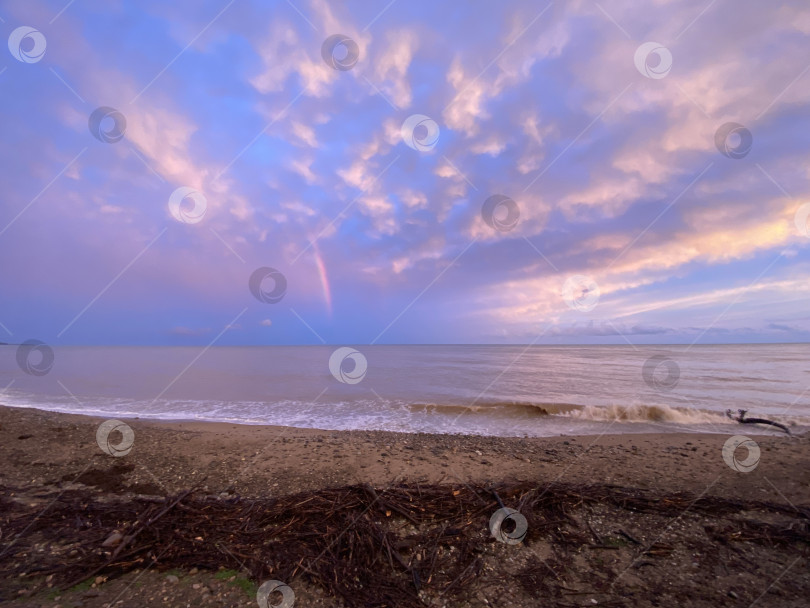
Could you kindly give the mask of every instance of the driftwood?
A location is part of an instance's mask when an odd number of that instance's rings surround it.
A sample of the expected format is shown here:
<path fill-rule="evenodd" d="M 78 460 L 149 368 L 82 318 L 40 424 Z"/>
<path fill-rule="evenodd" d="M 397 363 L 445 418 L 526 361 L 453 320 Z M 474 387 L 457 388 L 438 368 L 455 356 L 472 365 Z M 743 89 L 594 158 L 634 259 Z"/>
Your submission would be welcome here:
<path fill-rule="evenodd" d="M 784 431 L 787 435 L 792 436 L 792 435 L 788 427 L 781 423 L 762 418 L 754 418 L 746 417 L 747 410 L 741 409 L 738 410 L 738 415 L 735 417 L 729 408 L 726 412 L 727 417 L 737 422 L 745 424 L 763 424 L 776 427 Z"/>

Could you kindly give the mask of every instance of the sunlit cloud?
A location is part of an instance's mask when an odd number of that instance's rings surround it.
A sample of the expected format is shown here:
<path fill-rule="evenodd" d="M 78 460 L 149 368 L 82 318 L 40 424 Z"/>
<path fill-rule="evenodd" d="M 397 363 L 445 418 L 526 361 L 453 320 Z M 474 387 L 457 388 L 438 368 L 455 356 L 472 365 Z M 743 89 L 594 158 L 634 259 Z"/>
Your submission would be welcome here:
<path fill-rule="evenodd" d="M 247 305 L 245 316 L 222 340 L 310 342 L 316 338 L 290 311 L 291 307 L 334 340 L 362 342 L 397 318 L 384 338 L 391 341 L 528 341 L 550 323 L 550 341 L 650 339 L 689 341 L 699 333 L 766 340 L 810 330 L 802 305 L 808 273 L 808 237 L 796 226 L 795 213 L 810 198 L 808 128 L 810 8 L 798 0 L 776 5 L 705 5 L 687 1 L 657 3 L 642 12 L 631 0 L 538 5 L 527 0 L 512 0 L 458 19 L 449 4 L 394 4 L 382 14 L 357 1 L 342 5 L 316 0 L 273 6 L 234 5 L 202 32 L 208 20 L 186 6 L 153 2 L 90 9 L 76 2 L 46 31 L 55 11 L 47 1 L 34 0 L 7 6 L 6 25 L 42 26 L 49 40 L 46 57 L 33 65 L 7 59 L 2 79 L 10 93 L 2 101 L 4 199 L 0 213 L 0 247 L 9 261 L 0 273 L 7 288 L 0 319 L 14 318 L 20 330 L 52 337 L 114 278 L 121 275 L 64 338 L 69 341 L 202 342 Z M 289 282 L 288 296 L 271 310 L 255 306 L 246 287 L 251 270 L 264 266 L 282 269 Z M 588 314 L 569 308 L 561 288 L 570 275 L 591 276 L 600 287 L 600 302 Z M 633 61 L 640 44 L 653 40 L 667 47 L 674 61 L 664 78 L 645 78 Z M 104 143 L 89 132 L 88 117 L 99 106 L 113 107 L 126 118 L 126 133 L 117 143 Z M 167 206 L 170 196 L 180 187 L 194 188 L 206 199 L 205 214 L 197 223 L 179 222 Z M 402 122 L 417 112 L 436 122 L 439 138 L 428 151 L 404 143 Z M 335 34 L 349 37 L 359 49 L 356 64 L 342 71 L 322 56 L 323 41 Z M 483 203 L 494 194 L 514 199 L 520 216 L 504 231 L 482 217 Z M 754 142 L 738 159 L 728 153 L 739 141 L 716 141 L 722 125 L 742 125 Z M 123 22 L 147 37 L 136 48 L 130 37 L 109 37 L 113 23 Z"/>

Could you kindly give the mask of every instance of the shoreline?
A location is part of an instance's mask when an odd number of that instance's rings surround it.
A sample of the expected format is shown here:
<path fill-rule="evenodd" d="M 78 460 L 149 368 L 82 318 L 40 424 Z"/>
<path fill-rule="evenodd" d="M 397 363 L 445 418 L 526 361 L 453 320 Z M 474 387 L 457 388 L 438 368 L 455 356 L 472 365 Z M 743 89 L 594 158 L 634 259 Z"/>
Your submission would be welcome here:
<path fill-rule="evenodd" d="M 30 405 L 11 405 L 0 403 L 0 408 L 38 411 L 60 415 L 82 417 L 101 421 L 114 418 L 119 420 L 172 425 L 191 424 L 237 426 L 251 428 L 280 428 L 313 431 L 324 433 L 376 432 L 440 436 L 465 436 L 486 438 L 521 439 L 548 439 L 562 437 L 584 439 L 589 437 L 653 435 L 720 435 L 749 434 L 759 437 L 782 433 L 764 425 L 736 425 L 726 421 L 723 413 L 710 410 L 694 410 L 661 404 L 644 406 L 652 412 L 648 419 L 600 417 L 593 418 L 563 415 L 546 411 L 547 404 L 542 405 L 515 403 L 510 405 L 537 409 L 537 416 L 550 419 L 554 423 L 565 422 L 572 425 L 601 425 L 605 430 L 586 433 L 578 432 L 574 428 L 569 432 L 562 431 L 551 434 L 531 434 L 525 430 L 511 434 L 494 434 L 468 429 L 456 432 L 445 432 L 433 430 L 342 429 L 290 426 L 259 421 L 231 420 L 219 420 L 211 418 L 193 418 L 129 413 L 125 414 L 95 412 L 90 413 L 43 408 Z M 665 419 L 669 411 L 685 413 L 693 411 L 699 414 L 717 417 L 718 422 L 698 421 L 689 422 Z M 795 420 L 784 420 L 794 437 L 810 433 L 810 424 L 797 424 Z M 586 410 L 591 407 L 608 410 L 609 406 L 592 406 L 565 404 L 564 411 Z M 456 408 L 460 406 L 445 406 L 414 404 L 412 408 Z M 655 418 L 654 414 L 660 409 L 661 418 Z M 688 428 L 702 425 L 704 428 Z"/>
<path fill-rule="evenodd" d="M 751 473 L 740 473 L 726 465 L 721 452 L 728 437 L 748 434 L 745 425 L 730 426 L 728 434 L 680 432 L 523 437 L 360 430 L 350 431 L 190 420 L 161 420 L 146 418 L 117 418 L 131 427 L 134 437 L 130 454 L 114 458 L 103 452 L 96 440 L 97 427 L 108 418 L 0 405 L 0 461 L 6 462 L 0 481 L 24 478 L 32 469 L 42 473 L 80 464 L 136 465 L 136 484 L 145 482 L 140 465 L 150 470 L 147 475 L 167 488 L 176 488 L 208 473 L 219 479 L 232 478 L 230 484 L 244 494 L 252 482 L 274 478 L 276 492 L 293 492 L 358 481 L 383 484 L 398 477 L 441 483 L 454 480 L 491 481 L 502 478 L 560 480 L 569 479 L 578 483 L 615 483 L 664 491 L 704 491 L 707 487 L 728 497 L 747 492 L 773 494 L 767 498 L 785 502 L 763 479 L 782 482 L 783 497 L 810 500 L 810 432 L 790 437 L 780 434 L 751 434 L 761 451 L 761 460 Z M 18 456 L 9 468 L 9 451 Z M 186 468 L 185 477 L 176 472 Z M 18 459 L 23 453 L 32 459 Z"/>

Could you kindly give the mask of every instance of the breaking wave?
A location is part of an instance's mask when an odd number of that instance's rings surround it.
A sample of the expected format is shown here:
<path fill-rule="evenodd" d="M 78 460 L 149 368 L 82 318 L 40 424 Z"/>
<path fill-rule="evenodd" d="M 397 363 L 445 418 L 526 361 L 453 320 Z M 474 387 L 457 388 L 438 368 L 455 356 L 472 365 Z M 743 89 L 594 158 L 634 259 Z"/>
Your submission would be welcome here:
<path fill-rule="evenodd" d="M 627 406 L 618 405 L 602 406 L 587 406 L 567 412 L 561 415 L 582 420 L 636 422 L 665 422 L 681 424 L 736 424 L 721 413 L 691 408 L 683 408 L 664 405 L 650 405 L 635 404 Z"/>
<path fill-rule="evenodd" d="M 471 405 L 455 404 L 418 403 L 409 405 L 408 409 L 413 413 L 451 416 L 470 415 L 484 415 L 511 418 L 530 418 L 548 416 L 556 416 L 583 421 L 612 422 L 648 422 L 686 424 L 737 424 L 718 412 L 685 407 L 670 406 L 662 404 L 652 405 L 635 404 L 627 405 L 587 406 L 564 403 L 492 402 L 482 403 Z"/>
<path fill-rule="evenodd" d="M 581 407 L 573 404 L 553 403 L 537 403 L 510 401 L 494 401 L 492 402 L 478 402 L 472 405 L 460 404 L 416 403 L 407 406 L 410 411 L 415 413 L 449 415 L 474 414 L 484 414 L 509 417 L 530 417 L 562 414 Z"/>

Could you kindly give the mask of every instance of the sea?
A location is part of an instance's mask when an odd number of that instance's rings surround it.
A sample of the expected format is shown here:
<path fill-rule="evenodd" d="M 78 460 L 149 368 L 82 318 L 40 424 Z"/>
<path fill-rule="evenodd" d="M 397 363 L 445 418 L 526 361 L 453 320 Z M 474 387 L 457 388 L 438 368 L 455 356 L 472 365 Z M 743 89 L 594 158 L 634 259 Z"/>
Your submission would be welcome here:
<path fill-rule="evenodd" d="M 153 347 L 113 346 L 0 346 L 0 403 L 11 406 L 125 419 L 193 420 L 334 430 L 376 430 L 504 436 L 592 435 L 660 432 L 783 433 L 774 427 L 738 424 L 726 417 L 726 411 L 747 410 L 747 415 L 781 422 L 797 433 L 810 429 L 810 344 L 770 344 L 762 345 L 631 346 L 394 345 Z"/>

